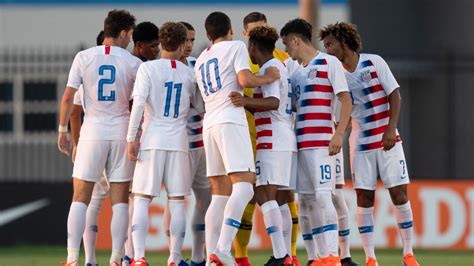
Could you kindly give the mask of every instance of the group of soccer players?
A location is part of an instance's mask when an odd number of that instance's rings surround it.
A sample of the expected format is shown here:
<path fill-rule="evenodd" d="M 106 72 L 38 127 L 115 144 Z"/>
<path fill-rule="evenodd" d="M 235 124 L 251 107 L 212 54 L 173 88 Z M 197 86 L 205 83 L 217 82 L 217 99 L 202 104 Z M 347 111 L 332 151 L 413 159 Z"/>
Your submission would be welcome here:
<path fill-rule="evenodd" d="M 148 21 L 135 25 L 135 17 L 125 10 L 112 10 L 105 19 L 103 37 L 99 35 L 96 46 L 78 53 L 73 62 L 61 104 L 58 143 L 61 152 L 69 154 L 70 144 L 68 125 L 70 119 L 73 142 L 73 197 L 68 218 L 68 255 L 65 265 L 78 265 L 80 244 L 83 238 L 87 265 L 96 266 L 95 250 L 97 219 L 103 197 L 108 194 L 112 203 L 112 253 L 109 265 L 148 265 L 145 256 L 145 242 L 148 231 L 148 208 L 153 198 L 159 196 L 163 184 L 168 198 L 164 219 L 169 245 L 168 265 L 182 266 L 189 265 L 181 255 L 186 226 L 184 198 L 193 192 L 196 199 L 192 221 L 192 255 L 190 265 L 250 265 L 246 250 L 250 235 L 252 215 L 257 202 L 261 207 L 267 232 L 272 242 L 273 254 L 266 265 L 299 265 L 295 247 L 298 221 L 308 256 L 307 265 L 359 265 L 351 259 L 349 248 L 349 214 L 342 192 L 344 177 L 342 149 L 343 137 L 351 122 L 350 152 L 353 181 L 357 194 L 357 221 L 366 257 L 366 265 L 378 265 L 374 251 L 373 228 L 373 210 L 377 176 L 380 176 L 394 203 L 403 244 L 403 263 L 408 266 L 417 265 L 412 248 L 413 230 L 412 213 L 407 194 L 408 175 L 401 142 L 396 127 L 400 110 L 399 87 L 386 62 L 379 56 L 360 53 L 361 41 L 356 27 L 349 23 L 335 23 L 324 28 L 318 33 L 328 53 L 319 52 L 312 44 L 312 26 L 303 19 L 290 20 L 279 32 L 268 24 L 263 14 L 254 11 L 244 18 L 244 35 L 248 42 L 234 41 L 230 18 L 222 12 L 212 12 L 205 20 L 206 35 L 212 44 L 195 59 L 190 57 L 196 32 L 188 22 L 167 22 L 159 28 Z M 280 36 L 288 54 L 274 48 Z M 135 45 L 132 53 L 125 50 L 133 37 Z M 235 237 L 236 259 L 230 253 Z M 298 194 L 298 212 L 294 194 Z M 85 114 L 81 125 L 81 112 Z"/>

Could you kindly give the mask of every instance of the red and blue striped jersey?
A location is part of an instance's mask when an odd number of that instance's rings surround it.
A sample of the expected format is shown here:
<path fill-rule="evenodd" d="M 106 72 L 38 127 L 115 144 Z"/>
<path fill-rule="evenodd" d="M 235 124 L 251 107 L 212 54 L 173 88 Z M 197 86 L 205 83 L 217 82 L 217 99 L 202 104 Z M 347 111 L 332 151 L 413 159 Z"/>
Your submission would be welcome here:
<path fill-rule="evenodd" d="M 352 152 L 362 152 L 379 149 L 383 148 L 382 139 L 383 135 L 389 124 L 390 109 L 388 97 L 395 89 L 400 88 L 398 84 L 385 61 L 380 56 L 371 54 L 360 54 L 358 65 L 353 73 L 345 72 L 353 102 L 352 121 L 352 130 L 350 138 L 350 146 Z M 397 142 L 401 141 L 397 130 Z"/>
<path fill-rule="evenodd" d="M 319 52 L 313 60 L 306 66 L 300 66 L 291 77 L 291 84 L 296 96 L 297 113 L 296 116 L 296 133 L 298 150 L 306 149 L 327 148 L 334 133 L 333 112 L 335 99 L 335 95 L 339 93 L 348 91 L 348 87 L 342 64 L 336 57 L 329 55 L 325 53 Z"/>

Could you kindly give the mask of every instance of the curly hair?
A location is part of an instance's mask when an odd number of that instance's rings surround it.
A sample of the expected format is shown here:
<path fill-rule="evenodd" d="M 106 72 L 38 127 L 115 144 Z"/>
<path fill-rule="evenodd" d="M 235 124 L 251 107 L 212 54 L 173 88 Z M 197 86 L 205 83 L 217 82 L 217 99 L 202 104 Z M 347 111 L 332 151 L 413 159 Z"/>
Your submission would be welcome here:
<path fill-rule="evenodd" d="M 118 38 L 122 30 L 128 31 L 135 28 L 135 24 L 136 18 L 127 11 L 125 10 L 120 10 L 114 9 L 108 13 L 108 15 L 104 21 L 104 33 L 106 37 Z"/>
<path fill-rule="evenodd" d="M 321 41 L 327 36 L 331 35 L 342 44 L 346 44 L 352 51 L 358 52 L 362 49 L 362 44 L 360 35 L 355 24 L 343 22 L 336 22 L 338 23 L 328 25 L 319 31 L 319 37 Z"/>
<path fill-rule="evenodd" d="M 275 48 L 275 44 L 276 42 L 279 38 L 279 36 L 276 29 L 272 27 L 268 26 L 260 26 L 253 29 L 249 32 L 249 44 L 252 44 L 257 46 L 261 51 L 272 53 Z"/>
<path fill-rule="evenodd" d="M 186 42 L 187 34 L 187 30 L 184 25 L 180 23 L 170 22 L 165 22 L 161 27 L 159 31 L 159 39 L 163 49 L 170 52 L 176 51 L 179 47 L 181 45 Z"/>

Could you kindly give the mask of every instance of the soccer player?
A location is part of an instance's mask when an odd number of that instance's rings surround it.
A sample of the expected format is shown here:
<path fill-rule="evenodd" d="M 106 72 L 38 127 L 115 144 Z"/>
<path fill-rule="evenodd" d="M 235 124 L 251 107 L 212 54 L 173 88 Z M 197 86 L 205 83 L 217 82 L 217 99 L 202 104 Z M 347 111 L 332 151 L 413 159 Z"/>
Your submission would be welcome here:
<path fill-rule="evenodd" d="M 272 242 L 273 255 L 265 265 L 293 265 L 291 257 L 291 244 L 286 248 L 282 230 L 282 215 L 277 199 L 279 187 L 289 187 L 292 174 L 292 170 L 296 171 L 296 167 L 292 167 L 292 162 L 296 156 L 296 139 L 292 127 L 292 103 L 287 71 L 283 63 L 273 57 L 276 41 L 280 38 L 275 28 L 267 26 L 260 26 L 251 30 L 249 34 L 249 52 L 251 60 L 260 66 L 259 75 L 262 75 L 267 67 L 274 66 L 280 70 L 280 79 L 269 84 L 254 89 L 253 98 L 245 97 L 234 91 L 231 99 L 236 106 L 242 106 L 253 111 L 255 116 L 257 137 L 256 172 L 256 181 L 255 196 L 262 209 L 265 226 Z"/>
<path fill-rule="evenodd" d="M 191 97 L 197 92 L 194 76 L 191 69 L 179 61 L 183 53 L 186 36 L 186 29 L 181 23 L 167 22 L 160 29 L 159 37 L 162 48 L 161 59 L 143 63 L 138 70 L 137 77 L 133 91 L 133 104 L 130 123 L 127 136 L 128 146 L 128 157 L 132 160 L 137 161 L 133 179 L 134 207 L 132 223 L 132 234 L 134 246 L 134 260 L 131 265 L 140 266 L 148 265 L 145 258 L 145 242 L 148 231 L 148 209 L 152 198 L 160 195 L 161 184 L 165 186 L 169 200 L 170 220 L 170 255 L 168 259 L 168 265 L 188 265 L 182 260 L 181 251 L 184 239 L 186 223 L 185 218 L 185 205 L 184 196 L 190 195 L 191 181 L 189 170 L 188 146 L 186 130 L 186 119 L 191 102 Z M 143 133 L 140 139 L 139 154 L 135 144 L 137 131 L 144 113 Z"/>
<path fill-rule="evenodd" d="M 299 265 L 296 255 L 296 243 L 298 231 L 298 215 L 296 202 L 293 193 L 290 189 L 295 189 L 296 177 L 291 179 L 290 187 L 286 188 L 280 188 L 280 192 L 277 196 L 277 200 L 280 206 L 283 222 L 283 233 L 286 245 L 291 248 L 291 253 L 294 265 Z M 255 196 L 245 209 L 240 228 L 236 236 L 235 245 L 236 261 L 239 266 L 251 266 L 248 256 L 247 247 L 249 242 L 252 228 L 252 220 L 256 201 Z M 243 35 L 245 39 L 249 40 L 249 32 L 256 27 L 267 25 L 267 20 L 265 14 L 258 12 L 252 12 L 244 17 L 243 24 L 244 28 Z M 255 133 L 255 120 L 253 116 L 250 112 L 246 111 L 253 147 L 255 152 L 256 131 Z M 283 62 L 289 59 L 288 55 L 282 50 L 275 48 L 273 51 L 273 57 L 279 61 Z M 250 65 L 252 73 L 256 75 L 259 71 L 259 65 L 253 63 L 250 59 Z M 252 88 L 244 88 L 244 94 L 248 97 L 253 97 L 253 92 Z"/>
<path fill-rule="evenodd" d="M 328 52 L 334 55 L 342 62 L 354 103 L 354 109 L 352 113 L 352 130 L 350 138 L 351 165 L 354 184 L 357 194 L 357 219 L 368 266 L 377 265 L 374 247 L 373 231 L 374 225 L 373 210 L 377 178 L 379 176 L 390 194 L 392 201 L 396 208 L 396 215 L 403 244 L 403 264 L 409 266 L 419 265 L 414 256 L 412 247 L 413 235 L 413 218 L 412 211 L 407 194 L 407 188 L 409 181 L 406 162 L 397 126 L 401 102 L 399 86 L 386 62 L 379 55 L 360 53 L 361 45 L 360 35 L 355 25 L 348 23 L 338 23 L 329 25 L 321 30 L 319 36 Z"/>
<path fill-rule="evenodd" d="M 206 166 L 205 155 L 202 137 L 202 124 L 203 114 L 198 112 L 203 107 L 196 108 L 191 105 L 187 119 L 187 129 L 189 145 L 189 150 L 190 172 L 192 180 L 192 188 L 196 201 L 191 223 L 192 235 L 191 261 L 190 265 L 204 266 L 206 264 L 205 255 L 205 214 L 210 203 L 211 199 L 211 195 L 210 184 L 206 174 Z M 195 30 L 193 26 L 186 22 L 179 22 L 187 28 L 187 36 L 183 55 L 180 59 L 181 62 L 187 65 L 194 70 L 196 59 L 190 55 L 193 48 L 195 37 Z M 164 225 L 166 233 L 169 239 L 169 205 L 167 204 L 164 215 Z M 202 97 L 198 93 L 198 102 L 202 103 Z"/>
<path fill-rule="evenodd" d="M 312 32 L 312 26 L 303 19 L 294 19 L 285 24 L 280 33 L 287 51 L 291 57 L 299 62 L 301 66 L 290 78 L 296 97 L 296 107 L 297 111 L 296 124 L 296 130 L 298 150 L 298 172 L 297 185 L 300 196 L 300 211 L 308 213 L 313 235 L 317 243 L 320 263 L 331 265 L 340 265 L 338 254 L 337 214 L 332 199 L 332 192 L 335 188 L 335 175 L 336 161 L 334 155 L 340 152 L 343 140 L 343 135 L 349 122 L 352 105 L 342 65 L 336 57 L 320 52 L 311 44 Z M 334 130 L 333 113 L 335 95 L 341 103 L 341 114 L 339 126 Z M 319 263 L 314 261 L 312 265 Z"/>
<path fill-rule="evenodd" d="M 203 137 L 206 156 L 206 171 L 210 181 L 213 196 L 205 218 L 206 224 L 206 247 L 210 256 L 210 261 L 218 265 L 234 265 L 234 260 L 230 254 L 232 242 L 237 232 L 244 209 L 253 196 L 253 184 L 255 180 L 255 167 L 245 111 L 243 107 L 235 107 L 231 102 L 229 96 L 231 92 L 243 93 L 242 87 L 257 87 L 270 83 L 279 78 L 279 71 L 275 68 L 267 68 L 264 76 L 255 77 L 250 70 L 247 51 L 244 43 L 240 41 L 232 41 L 233 33 L 230 18 L 222 12 L 213 12 L 205 19 L 205 26 L 208 38 L 213 44 L 203 51 L 196 62 L 195 72 L 200 90 L 205 102 L 206 112 L 203 122 Z"/>
<path fill-rule="evenodd" d="M 58 149 L 68 155 L 70 142 L 67 127 L 73 103 L 73 96 L 79 86 L 83 84 L 84 94 L 85 117 L 78 144 L 73 173 L 73 184 L 74 192 L 68 218 L 68 255 L 66 265 L 78 265 L 79 249 L 85 226 L 87 206 L 90 201 L 94 185 L 99 179 L 104 168 L 110 183 L 110 194 L 113 212 L 111 227 L 112 237 L 112 254 L 110 260 L 110 265 L 120 265 L 121 255 L 126 237 L 128 221 L 128 190 L 133 170 L 132 163 L 127 159 L 126 146 L 126 133 L 129 117 L 129 102 L 136 71 L 141 62 L 138 58 L 133 56 L 125 49 L 130 42 L 135 25 L 135 17 L 125 10 L 111 10 L 104 22 L 104 29 L 105 37 L 103 46 L 94 47 L 78 53 L 73 62 L 61 104 L 58 143 Z"/>

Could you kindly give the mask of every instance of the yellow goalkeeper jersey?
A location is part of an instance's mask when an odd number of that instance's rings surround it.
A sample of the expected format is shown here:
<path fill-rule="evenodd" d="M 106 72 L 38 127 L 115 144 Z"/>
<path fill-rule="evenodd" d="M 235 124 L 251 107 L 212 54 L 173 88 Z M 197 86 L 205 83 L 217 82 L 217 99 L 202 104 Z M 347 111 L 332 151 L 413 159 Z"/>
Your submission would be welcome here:
<path fill-rule="evenodd" d="M 255 121 L 253 116 L 250 112 L 246 111 L 247 121 L 248 121 L 249 129 L 254 155 L 254 158 L 256 155 L 256 134 Z M 273 56 L 280 61 L 283 62 L 288 58 L 288 54 L 285 52 L 279 49 L 275 49 L 273 52 Z M 251 70 L 254 75 L 258 75 L 259 70 L 259 66 L 257 64 L 253 64 L 249 57 L 250 66 Z M 253 97 L 253 89 L 251 88 L 244 88 L 244 94 L 249 97 Z"/>

